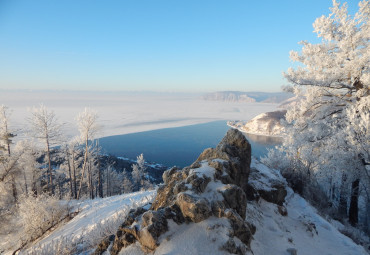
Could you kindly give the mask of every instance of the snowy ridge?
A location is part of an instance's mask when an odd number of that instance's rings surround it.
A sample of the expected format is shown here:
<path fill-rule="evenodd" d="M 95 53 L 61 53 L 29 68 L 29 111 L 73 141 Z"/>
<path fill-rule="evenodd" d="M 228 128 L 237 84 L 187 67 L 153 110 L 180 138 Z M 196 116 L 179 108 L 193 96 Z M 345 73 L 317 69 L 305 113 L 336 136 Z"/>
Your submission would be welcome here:
<path fill-rule="evenodd" d="M 278 205 L 268 202 L 261 198 L 256 201 L 248 201 L 246 220 L 256 226 L 256 232 L 251 243 L 251 248 L 254 255 L 263 255 L 267 254 L 282 255 L 290 254 L 309 255 L 315 254 L 326 255 L 366 255 L 367 253 L 363 247 L 356 244 L 350 239 L 339 232 L 334 225 L 317 214 L 316 210 L 304 199 L 287 186 L 287 194 L 284 205 L 288 211 L 287 216 L 282 216 L 278 209 Z M 59 228 L 28 250 L 29 254 L 48 254 L 49 248 L 65 237 L 89 237 L 88 232 L 99 226 L 99 222 L 107 221 L 115 216 L 119 216 L 119 225 L 129 208 L 145 205 L 153 199 L 155 191 L 140 192 L 107 198 L 85 201 L 80 206 L 80 213 L 72 220 Z M 170 220 L 169 225 L 169 231 L 163 234 L 160 238 L 161 245 L 152 254 L 217 254 L 221 255 L 230 254 L 226 251 L 217 249 L 220 245 L 224 244 L 228 237 L 227 231 L 229 222 L 223 218 L 211 217 L 199 223 L 194 223 L 178 225 Z M 287 183 L 278 171 L 267 167 L 252 157 L 251 172 L 249 183 L 253 186 L 268 189 L 270 184 L 275 181 Z M 119 255 L 146 255 L 136 243 L 120 251 Z M 79 254 L 90 254 L 93 250 L 85 240 L 81 245 Z M 125 213 L 117 213 L 121 210 Z M 109 251 L 103 254 L 109 255 Z"/>

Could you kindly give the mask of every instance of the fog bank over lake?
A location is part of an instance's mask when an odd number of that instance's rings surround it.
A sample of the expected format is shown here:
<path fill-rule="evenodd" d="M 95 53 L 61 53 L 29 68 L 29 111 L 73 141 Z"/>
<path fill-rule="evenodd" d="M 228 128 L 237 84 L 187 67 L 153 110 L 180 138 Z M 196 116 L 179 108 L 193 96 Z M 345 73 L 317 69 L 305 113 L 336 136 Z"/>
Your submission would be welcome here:
<path fill-rule="evenodd" d="M 65 123 L 65 133 L 68 139 L 78 134 L 75 118 L 86 106 L 97 111 L 102 130 L 97 137 L 101 137 L 134 133 L 146 131 L 205 123 L 221 120 L 249 120 L 261 113 L 275 110 L 278 104 L 260 103 L 230 102 L 206 101 L 201 99 L 201 94 L 179 93 L 139 92 L 134 92 L 64 91 L 21 91 L 1 90 L 0 95 L 0 103 L 9 106 L 12 111 L 10 122 L 13 128 L 17 130 L 18 137 L 22 137 L 21 133 L 25 131 L 26 118 L 30 116 L 27 108 L 43 104 L 55 112 L 60 122 Z"/>

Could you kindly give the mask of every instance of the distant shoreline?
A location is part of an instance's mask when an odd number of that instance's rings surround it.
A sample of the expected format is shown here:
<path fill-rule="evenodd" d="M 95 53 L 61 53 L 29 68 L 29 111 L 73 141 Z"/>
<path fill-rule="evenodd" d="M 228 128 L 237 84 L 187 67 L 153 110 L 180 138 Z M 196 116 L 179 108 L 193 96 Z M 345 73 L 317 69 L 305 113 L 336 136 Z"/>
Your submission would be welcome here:
<path fill-rule="evenodd" d="M 252 135 L 263 136 L 275 138 L 279 138 L 283 139 L 285 137 L 281 135 L 270 135 L 262 133 L 258 133 L 248 132 L 242 129 L 232 125 L 228 123 L 227 122 L 227 126 L 231 127 L 232 128 L 236 129 L 243 133 L 251 134 Z"/>

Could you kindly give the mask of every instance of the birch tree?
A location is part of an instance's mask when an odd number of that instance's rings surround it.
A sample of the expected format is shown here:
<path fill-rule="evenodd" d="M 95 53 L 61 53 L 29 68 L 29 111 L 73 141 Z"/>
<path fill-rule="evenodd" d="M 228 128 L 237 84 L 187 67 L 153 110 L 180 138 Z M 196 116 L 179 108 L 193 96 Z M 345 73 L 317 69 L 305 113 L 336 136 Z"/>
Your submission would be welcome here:
<path fill-rule="evenodd" d="M 0 149 L 6 150 L 9 156 L 11 152 L 10 146 L 12 142 L 12 138 L 16 135 L 15 134 L 11 132 L 9 126 L 9 122 L 10 112 L 8 107 L 4 105 L 1 105 L 0 108 Z"/>
<path fill-rule="evenodd" d="M 17 198 L 17 190 L 15 177 L 17 169 L 17 162 L 20 155 L 11 155 L 11 149 L 12 139 L 16 135 L 10 130 L 9 123 L 10 115 L 10 111 L 8 107 L 2 104 L 0 107 L 0 161 L 1 165 L 0 172 L 0 185 L 4 185 L 7 186 L 10 182 L 13 197 L 16 202 Z"/>
<path fill-rule="evenodd" d="M 52 194 L 54 194 L 54 189 L 52 168 L 51 163 L 51 151 L 50 153 L 51 146 L 56 145 L 60 141 L 61 135 L 61 129 L 62 125 L 59 122 L 53 110 L 48 110 L 44 105 L 40 105 L 40 107 L 34 107 L 30 110 L 31 114 L 31 118 L 28 119 L 29 123 L 31 126 L 31 135 L 35 138 L 37 138 L 40 142 L 44 143 L 47 161 L 49 180 L 48 179 L 49 191 Z"/>
<path fill-rule="evenodd" d="M 94 139 L 96 134 L 100 129 L 100 127 L 97 122 L 98 118 L 98 114 L 94 111 L 92 109 L 86 108 L 85 107 L 84 111 L 79 114 L 76 118 L 77 123 L 81 141 L 84 145 L 85 149 L 84 153 L 84 157 L 82 169 L 82 174 L 80 182 L 79 189 L 77 195 L 77 199 L 79 199 L 82 187 L 82 185 L 84 177 L 88 162 L 89 148 L 89 141 Z"/>

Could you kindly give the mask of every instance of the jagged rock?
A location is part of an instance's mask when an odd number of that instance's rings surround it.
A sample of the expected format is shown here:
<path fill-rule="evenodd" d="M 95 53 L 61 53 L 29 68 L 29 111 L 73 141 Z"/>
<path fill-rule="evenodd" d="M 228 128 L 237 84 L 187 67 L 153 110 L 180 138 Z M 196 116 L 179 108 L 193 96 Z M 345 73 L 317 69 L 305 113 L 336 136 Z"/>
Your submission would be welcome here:
<path fill-rule="evenodd" d="M 164 185 L 161 185 L 158 189 L 156 198 L 152 205 L 151 210 L 156 210 L 162 207 L 165 207 L 170 206 L 173 201 L 178 193 L 187 190 L 185 183 L 181 182 L 186 179 L 188 175 L 188 171 L 183 171 L 179 170 L 176 168 L 172 168 L 172 169 L 165 171 L 163 175 L 163 178 L 165 181 Z"/>
<path fill-rule="evenodd" d="M 141 230 L 139 232 L 139 236 L 138 240 L 142 246 L 146 248 L 150 251 L 154 250 L 158 245 L 158 237 L 163 233 L 167 231 L 168 229 L 167 219 L 170 213 L 171 212 L 167 210 L 164 209 L 156 211 L 149 211 L 145 212 L 142 216 Z"/>
<path fill-rule="evenodd" d="M 229 219 L 232 227 L 233 232 L 233 236 L 234 236 L 238 237 L 241 241 L 249 247 L 252 237 L 253 234 L 249 226 L 240 215 L 235 212 L 235 211 L 231 209 L 227 209 L 225 212 L 225 217 Z"/>
<path fill-rule="evenodd" d="M 248 182 L 249 189 L 254 189 L 250 192 L 255 192 L 259 193 L 253 195 L 257 197 L 255 198 L 261 197 L 267 201 L 282 206 L 285 201 L 285 199 L 287 192 L 285 188 L 287 184 L 279 172 L 276 171 L 268 173 L 261 171 L 259 171 L 253 167 L 251 169 L 249 183 Z M 252 197 L 249 191 L 248 194 Z"/>
<path fill-rule="evenodd" d="M 257 200 L 258 202 L 259 196 L 258 192 L 252 185 L 248 184 L 247 187 L 245 194 L 246 193 L 247 200 L 250 201 Z"/>
<path fill-rule="evenodd" d="M 283 216 L 287 216 L 288 215 L 287 208 L 284 206 L 282 206 L 278 205 L 278 212 Z"/>
<path fill-rule="evenodd" d="M 108 248 L 111 242 L 114 241 L 115 235 L 111 235 L 102 240 L 93 254 L 94 255 L 102 255 Z"/>
<path fill-rule="evenodd" d="M 209 178 L 204 175 L 201 177 L 196 174 L 197 173 L 192 173 L 194 174 L 189 175 L 186 180 L 187 183 L 192 185 L 193 189 L 196 193 L 202 193 L 204 192 L 207 185 L 211 180 L 210 178 Z"/>
<path fill-rule="evenodd" d="M 205 199 L 193 196 L 189 194 L 185 193 L 181 193 L 177 195 L 176 203 L 184 216 L 190 219 L 190 221 L 197 223 L 209 217 L 210 216 L 212 211 L 210 203 Z"/>
<path fill-rule="evenodd" d="M 142 207 L 139 207 L 135 209 L 131 209 L 128 214 L 126 218 L 126 219 L 121 226 L 122 227 L 129 226 L 134 222 L 136 221 L 138 216 L 139 216 L 147 211 L 148 210 Z"/>
<path fill-rule="evenodd" d="M 297 255 L 297 250 L 293 248 L 288 248 L 287 251 L 289 255 Z"/>
<path fill-rule="evenodd" d="M 230 186 L 230 184 L 225 187 L 225 189 L 221 191 L 222 196 L 223 195 L 226 205 L 228 205 L 228 208 L 234 209 L 242 218 L 243 220 L 246 216 L 246 205 L 247 207 L 246 200 L 246 195 L 243 190 L 239 187 L 235 185 L 231 184 Z"/>
<path fill-rule="evenodd" d="M 266 190 L 264 189 L 258 190 L 258 192 L 262 198 L 269 202 L 274 203 L 278 205 L 283 205 L 287 192 L 285 188 L 285 185 L 283 184 L 278 183 L 273 185 L 270 190 Z"/>
<path fill-rule="evenodd" d="M 246 246 L 239 245 L 238 246 L 232 238 L 230 238 L 221 248 L 221 249 L 233 254 L 242 255 L 246 254 L 247 250 L 245 247 Z"/>
<path fill-rule="evenodd" d="M 196 161 L 199 162 L 203 160 L 211 161 L 213 159 L 218 159 L 225 160 L 223 166 L 226 167 L 226 171 L 231 179 L 233 184 L 240 186 L 244 191 L 246 191 L 250 169 L 251 157 L 251 146 L 247 140 L 241 132 L 235 129 L 230 129 L 215 149 L 211 148 L 207 149 L 200 155 Z"/>

